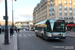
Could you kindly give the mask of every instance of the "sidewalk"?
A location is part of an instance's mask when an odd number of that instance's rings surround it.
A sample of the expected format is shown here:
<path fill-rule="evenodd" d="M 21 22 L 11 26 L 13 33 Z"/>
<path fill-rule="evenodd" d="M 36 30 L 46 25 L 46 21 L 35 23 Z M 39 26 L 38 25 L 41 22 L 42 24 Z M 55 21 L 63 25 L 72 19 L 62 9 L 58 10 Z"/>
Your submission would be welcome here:
<path fill-rule="evenodd" d="M 11 38 L 9 38 L 9 42 L 10 44 L 5 45 L 4 42 L 4 33 L 0 34 L 0 50 L 17 50 L 17 35 L 14 31 L 14 36 Z"/>
<path fill-rule="evenodd" d="M 67 31 L 66 34 L 67 37 L 70 37 L 75 38 L 75 32 Z"/>

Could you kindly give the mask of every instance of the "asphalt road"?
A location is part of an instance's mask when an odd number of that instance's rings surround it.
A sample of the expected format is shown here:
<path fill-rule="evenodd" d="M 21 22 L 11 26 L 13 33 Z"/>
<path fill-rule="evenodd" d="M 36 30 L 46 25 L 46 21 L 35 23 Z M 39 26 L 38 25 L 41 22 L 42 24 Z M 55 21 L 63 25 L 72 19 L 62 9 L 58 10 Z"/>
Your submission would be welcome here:
<path fill-rule="evenodd" d="M 71 38 L 67 37 L 66 39 L 58 40 L 47 40 L 49 41 L 44 40 L 40 37 L 37 37 L 33 31 L 22 31 L 19 33 L 17 33 L 18 37 L 17 35 L 18 45 L 18 50 L 75 50 L 75 38 Z"/>

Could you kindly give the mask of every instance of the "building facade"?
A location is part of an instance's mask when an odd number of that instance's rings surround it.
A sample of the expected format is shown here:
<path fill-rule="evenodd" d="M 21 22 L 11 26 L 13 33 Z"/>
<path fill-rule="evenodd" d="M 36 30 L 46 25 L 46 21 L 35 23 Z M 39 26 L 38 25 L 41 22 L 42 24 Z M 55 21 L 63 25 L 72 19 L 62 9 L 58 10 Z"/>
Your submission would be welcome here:
<path fill-rule="evenodd" d="M 44 20 L 47 19 L 66 19 L 64 20 L 68 23 L 75 23 L 74 19 L 75 21 L 75 0 L 41 0 L 40 3 L 39 2 L 35 8 L 34 7 L 33 16 L 33 22 L 34 24 Z"/>
<path fill-rule="evenodd" d="M 17 28 L 27 29 L 31 29 L 33 25 L 32 21 L 27 21 L 23 22 L 16 22 L 15 25 Z"/>

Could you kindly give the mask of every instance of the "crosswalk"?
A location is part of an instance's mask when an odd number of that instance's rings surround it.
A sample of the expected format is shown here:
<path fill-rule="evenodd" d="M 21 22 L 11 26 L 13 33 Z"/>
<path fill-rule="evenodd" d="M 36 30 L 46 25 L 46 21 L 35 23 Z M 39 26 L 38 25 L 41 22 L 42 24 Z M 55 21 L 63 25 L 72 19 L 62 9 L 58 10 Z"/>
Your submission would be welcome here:
<path fill-rule="evenodd" d="M 33 31 L 28 31 L 20 30 L 20 32 L 31 32 Z"/>
<path fill-rule="evenodd" d="M 36 35 L 34 34 L 18 34 L 19 37 L 34 37 Z"/>

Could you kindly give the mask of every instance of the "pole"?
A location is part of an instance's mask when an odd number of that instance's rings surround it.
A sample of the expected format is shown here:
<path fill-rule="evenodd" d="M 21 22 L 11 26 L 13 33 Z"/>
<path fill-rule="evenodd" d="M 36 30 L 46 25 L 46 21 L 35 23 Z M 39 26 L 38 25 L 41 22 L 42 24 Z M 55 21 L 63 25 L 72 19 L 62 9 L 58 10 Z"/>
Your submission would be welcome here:
<path fill-rule="evenodd" d="M 9 39 L 8 28 L 8 16 L 7 12 L 8 14 L 7 9 L 7 0 L 5 0 L 5 35 L 4 44 L 9 44 Z"/>
<path fill-rule="evenodd" d="M 12 1 L 12 27 L 14 26 L 13 22 L 14 24 L 13 15 L 13 0 Z"/>

